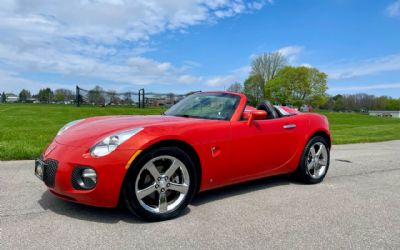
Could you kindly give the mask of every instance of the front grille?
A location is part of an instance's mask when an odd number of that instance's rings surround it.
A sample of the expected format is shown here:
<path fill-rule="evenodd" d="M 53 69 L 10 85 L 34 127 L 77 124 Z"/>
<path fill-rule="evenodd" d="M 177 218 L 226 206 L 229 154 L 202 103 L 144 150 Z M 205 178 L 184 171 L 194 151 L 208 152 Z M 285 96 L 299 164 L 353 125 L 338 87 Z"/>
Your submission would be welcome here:
<path fill-rule="evenodd" d="M 55 179 L 58 165 L 58 160 L 48 159 L 45 161 L 46 167 L 45 165 L 43 176 L 43 180 L 48 187 L 54 187 L 55 183 Z"/>

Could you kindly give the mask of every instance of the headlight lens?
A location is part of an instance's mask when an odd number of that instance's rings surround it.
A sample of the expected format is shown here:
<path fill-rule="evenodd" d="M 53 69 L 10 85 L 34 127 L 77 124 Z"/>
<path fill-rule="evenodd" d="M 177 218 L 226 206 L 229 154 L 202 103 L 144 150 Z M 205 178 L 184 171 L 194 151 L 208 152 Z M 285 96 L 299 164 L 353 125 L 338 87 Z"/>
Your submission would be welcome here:
<path fill-rule="evenodd" d="M 63 126 L 59 131 L 58 130 L 57 136 L 61 135 L 61 134 L 74 125 L 75 125 L 80 122 L 84 120 L 85 119 L 82 119 L 78 120 L 72 121 Z"/>
<path fill-rule="evenodd" d="M 90 152 L 92 156 L 97 157 L 101 157 L 109 154 L 112 152 L 120 145 L 136 134 L 142 130 L 144 129 L 142 128 L 135 128 L 133 129 L 132 129 L 115 134 L 109 136 L 105 138 L 91 147 Z"/>

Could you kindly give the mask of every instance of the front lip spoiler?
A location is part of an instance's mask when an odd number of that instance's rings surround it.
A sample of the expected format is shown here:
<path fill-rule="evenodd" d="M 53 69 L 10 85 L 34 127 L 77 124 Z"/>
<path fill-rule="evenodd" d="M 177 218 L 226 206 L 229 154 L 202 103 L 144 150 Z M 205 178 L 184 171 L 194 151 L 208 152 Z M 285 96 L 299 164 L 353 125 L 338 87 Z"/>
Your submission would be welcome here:
<path fill-rule="evenodd" d="M 50 192 L 57 197 L 62 199 L 70 201 L 77 202 L 77 200 L 75 198 L 68 196 L 60 194 L 50 189 L 49 190 Z"/>

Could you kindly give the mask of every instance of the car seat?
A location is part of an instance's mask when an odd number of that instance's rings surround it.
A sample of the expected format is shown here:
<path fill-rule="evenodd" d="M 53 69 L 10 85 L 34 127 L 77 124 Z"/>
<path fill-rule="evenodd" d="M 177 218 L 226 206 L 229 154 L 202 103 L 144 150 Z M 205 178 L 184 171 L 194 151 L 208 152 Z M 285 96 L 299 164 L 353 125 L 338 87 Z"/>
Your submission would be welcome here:
<path fill-rule="evenodd" d="M 278 118 L 279 116 L 274 107 L 268 100 L 264 101 L 257 106 L 257 110 L 263 110 L 267 112 L 267 119 L 271 119 Z"/>

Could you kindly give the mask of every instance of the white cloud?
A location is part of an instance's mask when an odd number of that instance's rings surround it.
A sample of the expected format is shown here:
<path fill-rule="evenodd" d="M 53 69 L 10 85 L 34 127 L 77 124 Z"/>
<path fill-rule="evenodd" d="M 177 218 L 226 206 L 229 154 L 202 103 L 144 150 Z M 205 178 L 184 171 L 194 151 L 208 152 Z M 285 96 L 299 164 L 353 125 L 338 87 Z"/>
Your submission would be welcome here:
<path fill-rule="evenodd" d="M 345 79 L 360 76 L 377 74 L 382 72 L 391 71 L 400 71 L 400 54 L 387 55 L 387 56 L 372 58 L 355 62 L 347 63 L 342 63 L 336 66 L 330 66 L 326 71 L 328 74 L 329 78 L 334 79 Z"/>
<path fill-rule="evenodd" d="M 218 76 L 210 77 L 207 81 L 207 85 L 213 87 L 218 87 L 223 86 L 227 87 L 232 84 L 236 82 L 242 82 L 248 75 L 250 71 L 250 67 L 249 66 L 245 66 L 232 71 L 230 74 Z"/>
<path fill-rule="evenodd" d="M 158 61 L 144 56 L 145 53 L 155 49 L 151 39 L 153 35 L 171 31 L 183 32 L 188 27 L 204 23 L 215 23 L 220 19 L 260 9 L 268 2 L 261 0 L 250 1 L 238 0 L 144 0 L 140 1 L 114 0 L 71 0 L 67 1 L 25 0 L 3 0 L 0 6 L 0 65 L 5 68 L 18 73 L 33 71 L 41 73 L 52 73 L 90 77 L 114 82 L 136 84 L 169 83 L 198 83 L 203 77 L 191 75 L 190 70 L 192 66 L 182 62 L 183 67 L 166 61 Z M 0 78 L 1 83 L 11 79 L 3 74 Z M 14 74 L 14 80 L 22 74 Z"/>
<path fill-rule="evenodd" d="M 180 83 L 187 84 L 200 83 L 203 79 L 203 77 L 199 76 L 198 77 L 190 75 L 181 75 L 180 77 L 179 75 L 178 82 Z"/>
<path fill-rule="evenodd" d="M 56 88 L 71 88 L 71 86 L 66 84 L 56 83 L 52 83 L 44 81 L 37 81 L 25 79 L 21 77 L 18 73 L 13 71 L 5 70 L 0 69 L 1 88 L 1 91 L 7 91 L 7 89 L 16 89 L 19 91 L 23 89 L 34 90 L 36 91 L 36 89 L 37 88 L 43 88 L 51 86 L 51 87 Z M 32 86 L 36 86 L 37 87 L 32 89 Z M 18 91 L 14 93 L 18 94 Z"/>
<path fill-rule="evenodd" d="M 400 83 L 389 83 L 387 84 L 381 84 L 363 85 L 358 85 L 342 87 L 337 87 L 329 88 L 329 91 L 354 91 L 373 90 L 394 89 L 400 89 Z"/>
<path fill-rule="evenodd" d="M 304 48 L 303 46 L 293 45 L 294 46 L 290 46 L 284 47 L 278 50 L 288 61 L 291 64 L 295 63 L 297 61 L 299 54 L 303 52 Z"/>
<path fill-rule="evenodd" d="M 400 14 L 400 0 L 399 0 L 397 1 L 396 1 L 390 4 L 386 9 L 387 15 L 391 17 L 399 16 Z"/>
<path fill-rule="evenodd" d="M 211 77 L 207 81 L 207 85 L 213 87 L 218 87 L 223 86 L 227 87 L 232 84 L 236 82 L 243 82 L 249 74 L 251 70 L 251 66 L 244 66 L 230 72 L 229 74 Z M 297 61 L 299 54 L 303 52 L 304 48 L 303 46 L 294 45 L 280 48 L 277 52 L 280 52 L 288 61 L 291 65 Z M 252 54 L 248 57 L 251 60 L 258 56 L 257 54 Z M 301 66 L 312 67 L 308 64 L 304 64 Z"/>

